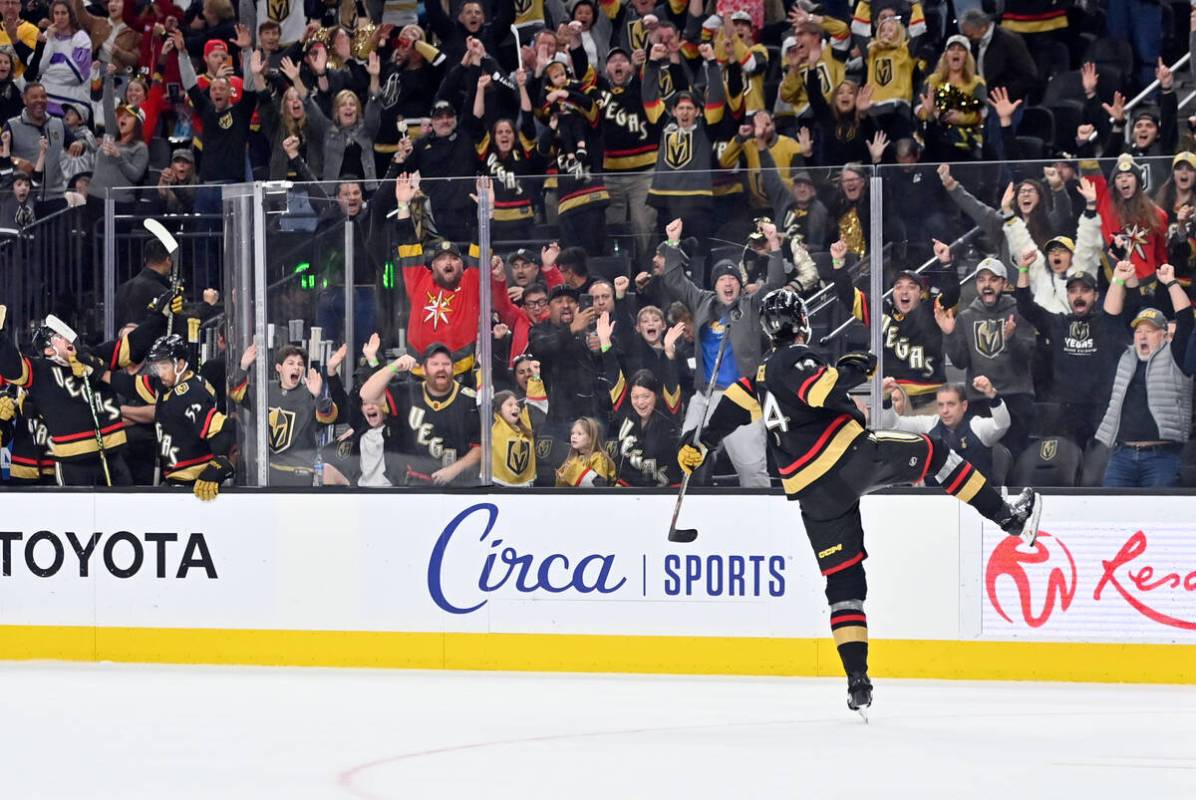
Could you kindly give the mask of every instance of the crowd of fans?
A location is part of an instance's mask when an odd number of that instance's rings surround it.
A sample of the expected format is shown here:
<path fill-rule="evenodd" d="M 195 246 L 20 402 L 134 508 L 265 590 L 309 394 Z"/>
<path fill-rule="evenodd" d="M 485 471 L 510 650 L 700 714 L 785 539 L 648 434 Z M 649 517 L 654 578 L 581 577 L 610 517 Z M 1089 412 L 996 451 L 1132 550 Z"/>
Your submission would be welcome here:
<path fill-rule="evenodd" d="M 754 372 L 763 355 L 758 303 L 781 285 L 832 304 L 825 315 L 883 328 L 886 397 L 873 422 L 942 436 L 998 475 L 1070 483 L 1094 468 L 1107 485 L 1177 485 L 1184 470 L 1192 413 L 1189 286 L 1196 240 L 1196 117 L 1183 117 L 1170 62 L 1188 47 L 1184 8 L 1122 0 L 1068 4 L 1037 0 L 962 2 L 755 0 L 430 0 L 251 2 L 0 0 L 0 173 L 7 179 L 0 228 L 20 233 L 69 206 L 102 221 L 106 200 L 128 217 L 186 215 L 218 228 L 223 185 L 253 180 L 292 181 L 278 229 L 309 234 L 310 276 L 284 280 L 269 315 L 277 330 L 305 318 L 341 347 L 331 354 L 304 350 L 302 330 L 231 353 L 222 335 L 200 373 L 229 425 L 197 422 L 196 435 L 236 462 L 231 426 L 269 425 L 271 484 L 466 485 L 478 482 L 482 422 L 476 404 L 482 291 L 492 299 L 492 475 L 495 484 L 671 486 L 679 480 L 675 450 L 737 376 Z M 164 317 L 219 324 L 220 285 L 189 287 L 197 303 L 179 304 L 171 254 L 150 243 L 142 270 L 117 293 L 117 339 L 91 348 L 47 327 L 19 353 L 5 330 L 0 347 L 0 430 L 12 445 L 10 482 L 124 482 L 195 482 L 197 473 L 153 424 L 170 386 L 122 394 L 148 354 L 170 361 L 180 382 L 200 368 L 198 351 L 179 365 L 179 348 L 151 348 Z M 84 446 L 76 423 L 57 425 L 57 399 L 37 397 L 47 377 L 59 387 L 93 382 L 97 406 L 119 409 Z M 768 486 L 764 419 L 726 438 L 724 471 L 743 487 Z M 270 353 L 269 420 L 254 420 L 258 351 Z M 871 177 L 882 176 L 884 252 L 871 252 Z M 884 318 L 871 319 L 868 265 L 884 267 Z M 478 263 L 478 202 L 490 207 L 491 263 Z M 346 240 L 352 241 L 352 331 L 345 331 Z M 1128 99 L 1146 88 L 1150 95 L 1127 111 Z"/>

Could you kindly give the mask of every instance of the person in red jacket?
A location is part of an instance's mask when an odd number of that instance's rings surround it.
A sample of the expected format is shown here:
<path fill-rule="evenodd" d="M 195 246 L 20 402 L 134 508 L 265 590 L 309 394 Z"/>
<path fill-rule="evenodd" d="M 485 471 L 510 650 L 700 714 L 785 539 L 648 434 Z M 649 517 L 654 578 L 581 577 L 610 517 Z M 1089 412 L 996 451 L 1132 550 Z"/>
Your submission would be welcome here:
<path fill-rule="evenodd" d="M 405 173 L 397 176 L 394 192 L 395 211 L 390 214 L 385 206 L 379 216 L 383 219 L 395 216 L 396 223 L 390 237 L 397 271 L 408 301 L 407 343 L 410 353 L 419 360 L 423 359 L 426 349 L 433 344 L 446 346 L 453 361 L 453 375 L 458 376 L 472 372 L 475 365 L 475 351 L 480 313 L 480 276 L 477 268 L 478 246 L 472 243 L 464 255 L 453 242 L 441 241 L 426 249 L 412 220 L 411 205 L 417 190 L 417 181 Z M 488 178 L 478 178 L 477 189 L 479 193 L 493 191 Z M 505 284 L 495 284 L 492 296 L 496 301 L 506 297 Z M 381 200 L 386 194 L 381 192 L 375 199 Z"/>
<path fill-rule="evenodd" d="M 1165 211 L 1158 207 L 1144 191 L 1144 179 L 1142 167 L 1128 154 L 1122 154 L 1118 159 L 1111 174 L 1111 187 L 1096 162 L 1083 162 L 1082 173 L 1092 181 L 1096 188 L 1098 213 L 1101 219 L 1102 235 L 1107 246 L 1112 244 L 1119 238 L 1126 250 L 1124 257 L 1133 263 L 1138 278 L 1144 286 L 1152 282 L 1159 266 L 1168 262 L 1167 244 L 1168 217 Z M 1119 255 L 1111 259 L 1106 255 L 1105 264 L 1106 277 L 1111 280 L 1113 265 L 1123 257 Z"/>

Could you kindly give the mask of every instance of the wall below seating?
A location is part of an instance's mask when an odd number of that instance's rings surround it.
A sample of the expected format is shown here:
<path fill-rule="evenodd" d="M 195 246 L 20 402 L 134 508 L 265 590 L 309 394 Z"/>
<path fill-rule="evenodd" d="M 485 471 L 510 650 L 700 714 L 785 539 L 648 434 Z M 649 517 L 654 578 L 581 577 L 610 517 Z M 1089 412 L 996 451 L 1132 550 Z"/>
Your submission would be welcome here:
<path fill-rule="evenodd" d="M 0 658 L 197 663 L 836 676 L 841 669 L 829 638 L 822 582 L 802 531 L 797 505 L 774 495 L 701 495 L 687 499 L 682 521 L 702 531 L 693 545 L 672 545 L 665 538 L 673 498 L 663 495 L 309 494 L 229 493 L 206 505 L 185 494 L 3 493 L 7 530 L 0 531 Z M 919 493 L 865 498 L 873 673 L 882 676 L 1196 683 L 1196 521 L 1196 497 L 1048 496 L 1040 542 L 1031 553 L 949 497 Z"/>

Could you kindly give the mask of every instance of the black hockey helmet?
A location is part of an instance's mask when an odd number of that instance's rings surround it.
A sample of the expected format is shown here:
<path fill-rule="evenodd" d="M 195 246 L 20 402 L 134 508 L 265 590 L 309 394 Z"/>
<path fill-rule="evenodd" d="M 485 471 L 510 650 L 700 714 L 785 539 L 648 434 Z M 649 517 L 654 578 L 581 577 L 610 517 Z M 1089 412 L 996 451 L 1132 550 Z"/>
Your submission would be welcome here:
<path fill-rule="evenodd" d="M 805 302 L 798 292 L 786 287 L 770 291 L 764 298 L 761 306 L 760 317 L 762 329 L 774 345 L 792 343 L 799 335 L 806 343 L 811 339 L 812 333 Z"/>
<path fill-rule="evenodd" d="M 60 334 L 47 325 L 41 323 L 33 332 L 32 344 L 39 356 L 43 354 L 45 349 L 53 346 L 52 339 Z"/>
<path fill-rule="evenodd" d="M 146 363 L 181 360 L 188 361 L 190 357 L 187 342 L 178 334 L 168 334 L 160 337 L 154 341 L 145 358 Z"/>

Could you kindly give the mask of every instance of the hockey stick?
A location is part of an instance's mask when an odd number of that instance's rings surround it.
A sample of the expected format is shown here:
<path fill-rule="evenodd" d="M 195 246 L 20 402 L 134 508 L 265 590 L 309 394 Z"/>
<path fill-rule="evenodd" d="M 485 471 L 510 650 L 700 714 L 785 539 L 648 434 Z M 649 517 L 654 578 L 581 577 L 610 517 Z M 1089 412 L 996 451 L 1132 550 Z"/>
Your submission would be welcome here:
<path fill-rule="evenodd" d="M 112 487 L 112 481 L 99 421 L 95 409 L 93 392 L 86 374 L 79 379 L 83 388 L 83 393 L 93 421 L 95 437 L 102 465 L 107 486 Z"/>
<path fill-rule="evenodd" d="M 718 349 L 705 394 L 706 408 L 699 418 L 692 439 L 693 446 L 701 448 L 700 439 L 706 417 L 710 412 L 709 405 L 717 379 L 728 341 L 729 343 L 732 324 L 743 315 L 737 305 L 731 312 L 730 321 L 726 328 Z M 667 538 L 670 542 L 689 543 L 696 540 L 699 531 L 695 528 L 677 528 L 676 526 L 692 473 L 692 471 L 684 475 L 676 501 Z"/>
<path fill-rule="evenodd" d="M 170 289 L 176 293 L 180 285 L 180 265 L 178 257 L 179 245 L 177 241 L 161 223 L 151 218 L 146 218 L 143 222 L 143 226 L 165 247 L 171 258 L 172 263 L 170 279 Z M 173 311 L 168 317 L 167 335 L 173 334 L 174 316 Z"/>

